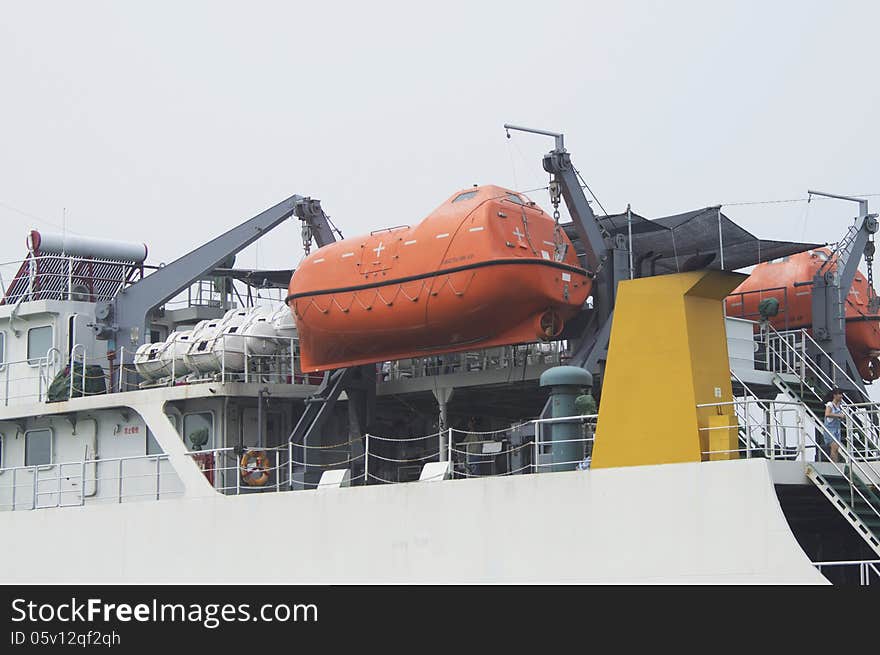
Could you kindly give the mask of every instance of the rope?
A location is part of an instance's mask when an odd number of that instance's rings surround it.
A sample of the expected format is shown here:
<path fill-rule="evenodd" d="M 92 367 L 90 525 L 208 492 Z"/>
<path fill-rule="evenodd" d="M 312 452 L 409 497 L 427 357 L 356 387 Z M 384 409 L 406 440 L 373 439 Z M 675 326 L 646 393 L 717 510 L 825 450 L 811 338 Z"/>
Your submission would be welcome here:
<path fill-rule="evenodd" d="M 509 449 L 491 453 L 474 453 L 466 450 L 462 451 L 452 447 L 451 452 L 463 455 L 473 455 L 496 456 L 515 452 L 524 448 L 533 447 L 534 442 L 529 442 Z M 471 442 L 474 443 L 500 443 L 499 442 L 488 442 Z M 546 443 L 552 443 L 551 441 Z"/>
<path fill-rule="evenodd" d="M 606 217 L 608 216 L 608 214 L 604 207 L 596 196 L 587 184 L 583 177 L 577 169 L 575 169 L 575 173 L 580 180 L 583 185 L 583 188 L 586 188 L 587 190 L 599 206 Z"/>
<path fill-rule="evenodd" d="M 450 428 L 453 433 L 474 434 L 482 435 L 489 434 L 497 434 L 514 430 L 531 423 L 531 421 L 525 421 L 510 427 L 496 430 L 485 431 L 467 430 L 461 430 L 454 428 Z"/>
<path fill-rule="evenodd" d="M 365 456 L 363 454 L 353 457 L 351 457 L 345 460 L 338 462 L 326 464 L 308 463 L 295 460 L 290 460 L 290 463 L 308 468 L 312 467 L 319 468 L 328 468 L 351 463 Z M 372 458 L 374 455 L 370 454 Z"/>
<path fill-rule="evenodd" d="M 387 438 L 369 434 L 365 436 L 369 439 L 374 439 L 382 441 L 395 442 L 407 442 L 418 441 L 430 438 L 435 438 L 440 436 L 444 432 L 439 432 L 428 435 L 419 437 L 407 438 Z"/>
<path fill-rule="evenodd" d="M 410 459 L 402 459 L 386 458 L 376 454 L 370 452 L 370 457 L 378 459 L 383 461 L 395 463 L 409 463 L 422 461 L 428 459 L 436 458 L 440 455 L 439 451 L 434 453 L 421 457 Z"/>
<path fill-rule="evenodd" d="M 675 231 L 674 227 L 671 231 L 671 233 L 673 244 L 674 254 L 676 265 L 677 272 L 680 272 L 680 268 L 678 258 L 675 237 Z M 759 258 L 760 260 L 760 253 Z"/>
<path fill-rule="evenodd" d="M 299 447 L 307 449 L 327 450 L 353 444 L 354 443 L 362 441 L 364 437 L 361 437 L 356 439 L 352 439 L 348 441 L 329 445 L 320 445 L 314 446 L 294 443 L 294 447 Z"/>
<path fill-rule="evenodd" d="M 806 231 L 807 225 L 807 221 L 811 205 L 812 195 L 808 195 L 805 208 L 804 215 L 802 219 L 801 239 L 805 238 Z"/>
<path fill-rule="evenodd" d="M 369 477 L 387 484 L 398 484 L 399 482 L 400 481 L 395 481 L 387 480 L 370 472 Z"/>

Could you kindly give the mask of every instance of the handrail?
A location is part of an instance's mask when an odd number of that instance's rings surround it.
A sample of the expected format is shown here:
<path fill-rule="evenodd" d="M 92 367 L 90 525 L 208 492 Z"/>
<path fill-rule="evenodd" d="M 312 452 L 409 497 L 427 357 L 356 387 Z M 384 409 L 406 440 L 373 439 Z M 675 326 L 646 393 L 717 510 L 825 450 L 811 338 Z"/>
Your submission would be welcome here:
<path fill-rule="evenodd" d="M 152 460 L 158 458 L 168 461 L 169 455 L 166 453 L 156 453 L 158 454 L 144 455 L 124 456 L 109 458 L 98 458 L 83 460 L 72 460 L 60 462 L 53 462 L 43 465 L 37 465 L 41 467 L 67 466 L 84 464 L 111 463 L 120 461 L 141 460 Z M 33 465 L 24 466 L 26 465 L 0 468 L 0 474 L 17 470 L 31 470 L 36 467 Z"/>
<path fill-rule="evenodd" d="M 831 461 L 830 454 L 825 451 L 824 445 L 810 436 L 808 431 L 803 431 L 804 435 L 812 440 L 815 447 L 828 457 L 829 462 L 840 475 L 850 484 L 850 503 L 854 502 L 855 495 L 859 496 L 880 519 L 880 509 L 869 499 L 865 496 L 857 486 L 856 482 L 860 481 L 865 484 L 880 486 L 880 475 L 870 467 L 863 467 L 858 460 L 842 442 L 808 411 L 804 411 L 805 415 L 812 420 L 814 427 L 829 436 L 838 446 L 838 451 L 844 456 L 845 461 L 842 469 L 838 462 Z M 757 403 L 765 408 L 775 405 L 796 406 L 803 408 L 803 404 L 791 401 L 751 400 L 744 400 L 740 401 L 727 401 L 715 403 L 708 403 L 697 405 L 698 408 L 703 408 L 752 403 Z M 853 469 L 861 473 L 861 479 L 857 475 L 855 481 L 852 473 Z"/>
<path fill-rule="evenodd" d="M 799 359 L 803 366 L 811 372 L 818 381 L 824 383 L 826 392 L 838 386 L 813 360 L 805 355 L 808 340 L 820 352 L 824 352 L 821 348 L 804 329 L 794 331 L 784 334 L 777 331 L 768 324 L 768 332 L 767 347 L 774 350 L 781 362 L 787 363 L 788 359 L 774 343 L 784 344 L 793 355 Z M 874 450 L 880 452 L 880 430 L 873 424 L 865 425 L 858 417 L 854 416 L 849 407 L 859 403 L 854 403 L 844 394 L 846 401 L 842 411 L 846 417 L 848 429 L 855 425 L 866 445 L 866 451 L 870 446 Z M 825 398 L 806 382 L 796 368 L 789 366 L 787 372 L 796 375 L 803 386 L 807 388 L 817 400 L 824 402 Z M 788 342 L 787 335 L 796 335 L 800 337 L 802 342 L 802 352 Z M 829 357 L 835 368 L 852 384 L 856 384 L 836 362 Z M 770 336 L 775 336 L 777 339 L 771 340 Z"/>
<path fill-rule="evenodd" d="M 833 365 L 836 370 L 840 372 L 843 377 L 852 385 L 857 388 L 861 386 L 853 380 L 839 364 L 831 358 L 829 356 L 828 359 Z M 804 336 L 813 346 L 821 352 L 825 352 L 815 340 L 805 329 L 800 329 Z M 833 378 L 830 383 L 834 383 Z"/>
<path fill-rule="evenodd" d="M 144 496 L 159 500 L 163 491 L 161 482 L 163 475 L 161 463 L 170 461 L 166 453 L 128 456 L 102 459 L 98 458 L 75 461 L 54 462 L 44 465 L 16 466 L 0 469 L 0 473 L 11 473 L 11 485 L 0 485 L 0 490 L 11 490 L 11 501 L 0 505 L 15 511 L 19 509 L 33 510 L 54 507 L 81 506 L 86 503 L 86 487 L 93 482 L 96 490 L 88 494 L 94 502 L 122 502 L 126 499 Z M 154 489 L 144 493 L 124 493 L 124 482 L 137 479 L 155 479 Z M 155 471 L 124 474 L 124 463 L 138 460 L 150 464 L 155 463 Z M 97 494 L 98 482 L 115 481 L 116 493 Z M 23 487 L 30 488 L 30 506 L 20 507 L 17 491 Z M 116 469 L 117 475 L 98 475 L 98 465 L 104 468 Z M 32 474 L 29 481 L 20 485 L 18 472 L 26 471 Z M 56 497 L 54 504 L 41 504 L 40 498 L 45 496 Z M 94 474 L 87 474 L 86 469 L 90 464 L 95 466 Z M 65 468 L 75 467 L 76 473 L 64 473 Z M 78 484 L 78 488 L 63 488 L 63 480 L 74 487 Z M 73 503 L 68 500 L 71 495 L 76 499 Z M 174 490 L 163 493 L 180 493 Z M 47 476 L 47 471 L 55 471 Z M 170 474 L 167 470 L 164 475 Z M 51 488 L 46 488 L 47 483 Z"/>
<path fill-rule="evenodd" d="M 373 236 L 378 233 L 383 232 L 389 232 L 401 229 L 406 229 L 412 227 L 409 225 L 403 224 L 389 227 L 376 229 L 370 232 L 370 235 Z"/>
<path fill-rule="evenodd" d="M 81 384 L 80 391 L 81 396 L 86 396 L 86 365 L 87 355 L 85 345 L 76 343 L 71 349 L 69 356 L 69 378 L 70 376 L 68 399 L 74 399 L 74 382 L 76 375 L 75 369 L 76 359 L 76 354 L 78 349 L 82 350 Z"/>

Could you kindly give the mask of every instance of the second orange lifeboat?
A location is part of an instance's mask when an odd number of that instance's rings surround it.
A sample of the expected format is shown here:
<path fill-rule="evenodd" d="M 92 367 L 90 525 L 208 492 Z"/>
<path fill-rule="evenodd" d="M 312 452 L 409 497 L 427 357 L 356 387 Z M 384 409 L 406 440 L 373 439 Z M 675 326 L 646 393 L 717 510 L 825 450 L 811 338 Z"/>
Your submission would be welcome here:
<path fill-rule="evenodd" d="M 812 287 L 808 284 L 821 266 L 832 256 L 828 248 L 823 248 L 800 253 L 758 265 L 747 279 L 726 300 L 728 316 L 749 318 L 756 321 L 759 316 L 758 305 L 764 298 L 776 298 L 780 305 L 780 312 L 769 321 L 776 330 L 809 329 L 812 324 Z M 869 312 L 868 301 L 873 294 L 862 272 L 857 272 L 846 300 L 846 339 L 848 348 L 863 380 L 872 381 L 880 377 L 880 314 Z M 833 260 L 828 265 L 833 271 L 836 264 Z"/>
<path fill-rule="evenodd" d="M 497 186 L 482 186 L 457 193 L 416 226 L 392 228 L 324 246 L 303 260 L 291 279 L 287 301 L 295 317 L 300 341 L 302 371 L 311 372 L 363 364 L 557 338 L 566 322 L 582 308 L 592 289 L 591 277 L 579 262 L 571 241 L 548 215 L 522 195 Z"/>

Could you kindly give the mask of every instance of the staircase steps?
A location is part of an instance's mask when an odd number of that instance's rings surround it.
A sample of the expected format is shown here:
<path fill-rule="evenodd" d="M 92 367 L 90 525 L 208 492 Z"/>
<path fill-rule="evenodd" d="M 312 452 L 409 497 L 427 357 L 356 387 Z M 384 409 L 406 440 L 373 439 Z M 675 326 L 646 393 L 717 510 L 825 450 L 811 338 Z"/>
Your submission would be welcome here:
<path fill-rule="evenodd" d="M 880 556 L 880 507 L 880 491 L 856 479 L 850 480 L 840 474 L 821 474 L 812 467 L 807 467 L 807 476 L 851 524 L 874 551 Z M 863 496 L 855 493 L 856 488 Z"/>

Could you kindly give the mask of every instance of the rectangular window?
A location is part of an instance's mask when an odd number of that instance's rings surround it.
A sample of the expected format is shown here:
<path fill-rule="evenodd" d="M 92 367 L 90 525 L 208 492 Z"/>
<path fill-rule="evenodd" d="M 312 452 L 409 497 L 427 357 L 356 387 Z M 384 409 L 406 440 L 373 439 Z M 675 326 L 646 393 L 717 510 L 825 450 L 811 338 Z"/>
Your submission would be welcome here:
<path fill-rule="evenodd" d="M 53 347 L 53 330 L 52 326 L 35 327 L 28 330 L 27 355 L 29 364 L 34 365 L 38 364 L 40 360 L 46 358 L 48 350 Z"/>
<path fill-rule="evenodd" d="M 5 332 L 0 331 L 0 369 L 1 371 L 5 362 Z"/>
<path fill-rule="evenodd" d="M 42 466 L 52 464 L 52 431 L 49 429 L 38 429 L 36 430 L 30 430 L 25 433 L 25 466 Z"/>
<path fill-rule="evenodd" d="M 183 427 L 184 443 L 188 450 L 194 451 L 203 450 L 209 450 L 214 447 L 213 428 L 213 414 L 210 412 L 184 414 Z"/>

